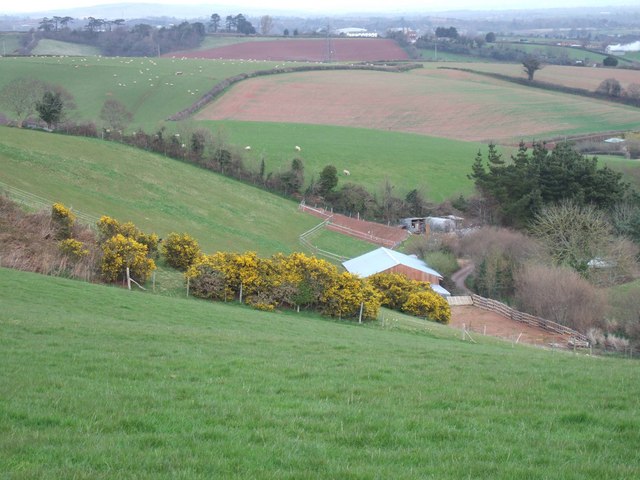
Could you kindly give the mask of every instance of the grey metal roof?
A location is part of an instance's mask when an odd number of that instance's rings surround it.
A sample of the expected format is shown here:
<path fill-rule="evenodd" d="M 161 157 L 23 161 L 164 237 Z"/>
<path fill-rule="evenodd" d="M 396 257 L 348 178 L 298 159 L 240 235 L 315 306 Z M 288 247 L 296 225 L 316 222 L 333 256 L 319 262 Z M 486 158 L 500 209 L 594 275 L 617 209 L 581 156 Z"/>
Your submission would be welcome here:
<path fill-rule="evenodd" d="M 428 267 L 426 263 L 414 256 L 410 256 L 399 252 L 382 247 L 344 262 L 343 265 L 348 272 L 355 274 L 363 278 L 385 271 L 397 265 L 404 265 L 409 267 L 440 278 L 444 278 L 438 272 Z"/>

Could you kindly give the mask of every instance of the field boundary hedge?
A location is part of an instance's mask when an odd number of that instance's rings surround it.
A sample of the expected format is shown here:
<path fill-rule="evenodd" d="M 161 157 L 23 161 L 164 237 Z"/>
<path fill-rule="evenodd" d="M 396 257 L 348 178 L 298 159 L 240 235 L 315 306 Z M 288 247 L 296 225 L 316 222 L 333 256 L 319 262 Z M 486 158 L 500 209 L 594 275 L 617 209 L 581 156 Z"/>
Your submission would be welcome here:
<path fill-rule="evenodd" d="M 574 95 L 621 104 L 634 107 L 640 107 L 640 99 L 625 97 L 615 97 L 580 88 L 566 86 L 552 83 L 533 80 L 529 81 L 524 78 L 515 77 L 508 75 L 490 72 L 485 72 L 472 69 L 456 67 L 438 67 L 438 69 L 460 71 L 484 76 L 517 84 L 524 86 Z"/>
<path fill-rule="evenodd" d="M 279 68 L 243 73 L 224 79 L 218 83 L 191 106 L 175 114 L 168 118 L 169 121 L 180 121 L 189 117 L 217 98 L 230 87 L 235 84 L 245 80 L 261 76 L 294 73 L 312 71 L 362 70 L 388 72 L 393 73 L 400 73 L 424 67 L 421 63 L 410 63 L 400 64 L 393 62 L 393 64 L 377 64 L 373 63 L 333 65 L 310 65 Z"/>

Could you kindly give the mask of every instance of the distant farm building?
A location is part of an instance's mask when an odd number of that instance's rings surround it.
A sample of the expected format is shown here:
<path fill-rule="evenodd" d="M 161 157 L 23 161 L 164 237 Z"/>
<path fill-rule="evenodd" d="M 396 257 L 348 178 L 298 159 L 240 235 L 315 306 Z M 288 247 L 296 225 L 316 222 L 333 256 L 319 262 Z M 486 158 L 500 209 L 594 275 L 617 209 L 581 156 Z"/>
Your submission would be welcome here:
<path fill-rule="evenodd" d="M 436 271 L 432 269 L 423 261 L 413 255 L 408 255 L 382 247 L 342 263 L 347 271 L 360 277 L 365 278 L 380 273 L 391 273 L 402 274 L 413 280 L 429 282 L 433 290 L 437 293 L 443 296 L 449 296 L 451 293 L 439 285 L 443 277 Z"/>
<path fill-rule="evenodd" d="M 414 234 L 423 234 L 429 232 L 436 232 L 449 233 L 455 231 L 463 219 L 452 215 L 444 217 L 409 217 L 401 220 L 401 227 Z"/>
<path fill-rule="evenodd" d="M 350 27 L 348 28 L 344 28 L 335 30 L 335 34 L 341 36 L 345 36 L 349 38 L 377 38 L 378 34 L 375 32 L 370 32 L 363 28 L 358 28 Z"/>

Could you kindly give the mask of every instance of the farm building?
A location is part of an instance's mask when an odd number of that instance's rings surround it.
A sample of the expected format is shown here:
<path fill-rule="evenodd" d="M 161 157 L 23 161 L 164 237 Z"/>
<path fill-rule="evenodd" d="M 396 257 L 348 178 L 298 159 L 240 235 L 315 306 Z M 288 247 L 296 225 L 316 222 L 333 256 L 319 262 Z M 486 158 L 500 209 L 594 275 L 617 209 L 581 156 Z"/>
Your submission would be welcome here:
<path fill-rule="evenodd" d="M 429 231 L 450 233 L 457 229 L 458 225 L 463 219 L 452 215 L 445 217 L 409 217 L 401 220 L 401 227 L 415 234 L 421 234 L 426 233 Z"/>
<path fill-rule="evenodd" d="M 443 277 L 436 271 L 432 269 L 423 261 L 412 255 L 408 255 L 382 247 L 347 261 L 343 262 L 344 268 L 349 272 L 365 278 L 378 273 L 393 273 L 402 274 L 413 280 L 430 282 L 433 290 L 437 293 L 443 296 L 449 296 L 450 292 L 440 286 L 440 282 Z"/>

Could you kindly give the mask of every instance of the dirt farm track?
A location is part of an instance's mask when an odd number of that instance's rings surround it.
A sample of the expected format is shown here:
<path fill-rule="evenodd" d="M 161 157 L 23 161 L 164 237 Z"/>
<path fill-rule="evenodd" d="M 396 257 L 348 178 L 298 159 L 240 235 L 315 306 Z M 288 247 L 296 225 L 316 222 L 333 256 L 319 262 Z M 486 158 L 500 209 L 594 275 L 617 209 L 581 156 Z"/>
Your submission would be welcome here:
<path fill-rule="evenodd" d="M 309 39 L 258 41 L 245 42 L 204 50 L 188 52 L 179 55 L 186 58 L 193 58 L 251 60 L 319 62 L 328 61 L 346 62 L 353 61 L 375 61 L 408 60 L 408 55 L 394 40 L 386 39 L 343 39 L 332 39 L 329 44 L 325 39 Z"/>

